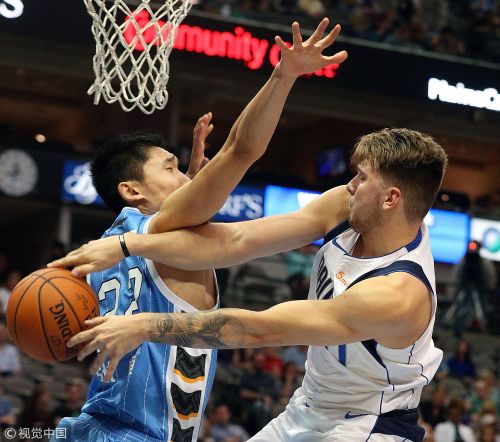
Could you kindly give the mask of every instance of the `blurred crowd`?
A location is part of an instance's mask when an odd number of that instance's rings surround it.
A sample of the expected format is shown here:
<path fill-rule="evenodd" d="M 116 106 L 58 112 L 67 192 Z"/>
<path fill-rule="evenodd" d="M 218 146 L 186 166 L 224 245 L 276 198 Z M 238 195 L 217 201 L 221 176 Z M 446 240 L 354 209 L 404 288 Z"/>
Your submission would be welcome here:
<path fill-rule="evenodd" d="M 483 330 L 473 330 L 468 326 L 460 336 L 453 335 L 453 330 L 441 328 L 434 337 L 435 346 L 444 350 L 445 357 L 434 380 L 424 391 L 420 407 L 420 423 L 426 430 L 425 441 L 444 442 L 500 442 L 500 394 L 498 378 L 500 367 L 500 338 L 487 333 Z M 239 442 L 247 440 L 283 410 L 296 389 L 301 385 L 307 356 L 307 346 L 294 346 L 283 348 L 220 350 L 214 387 L 205 414 L 199 440 L 206 442 Z M 11 291 L 23 275 L 20 271 L 10 266 L 6 255 L 0 254 L 0 429 L 13 427 L 20 431 L 31 431 L 32 440 L 47 439 L 62 417 L 78 415 L 83 404 L 90 377 L 87 370 L 90 360 L 85 363 L 46 364 L 35 361 L 20 352 L 9 339 L 5 321 L 5 308 Z M 287 299 L 302 299 L 306 297 L 313 259 L 317 246 L 310 245 L 281 256 L 283 279 L 288 286 Z M 236 289 L 228 276 L 222 289 L 226 292 L 222 299 L 229 305 Z M 52 258 L 62 255 L 66 252 L 60 243 L 54 242 L 51 252 Z M 246 278 L 239 268 L 235 272 L 239 281 Z M 246 275 L 255 277 L 258 272 L 251 273 L 247 268 Z M 260 291 L 265 283 L 261 281 L 258 286 Z M 276 281 L 268 279 L 269 287 Z"/>
<path fill-rule="evenodd" d="M 303 25 L 312 27 L 320 17 L 327 16 L 333 21 L 343 25 L 343 35 L 363 39 L 377 41 L 409 48 L 428 50 L 446 54 L 471 56 L 498 62 L 500 61 L 500 1 L 495 0 L 329 0 L 200 0 L 200 9 L 225 16 L 242 17 L 262 21 L 289 24 L 291 20 L 299 20 Z"/>

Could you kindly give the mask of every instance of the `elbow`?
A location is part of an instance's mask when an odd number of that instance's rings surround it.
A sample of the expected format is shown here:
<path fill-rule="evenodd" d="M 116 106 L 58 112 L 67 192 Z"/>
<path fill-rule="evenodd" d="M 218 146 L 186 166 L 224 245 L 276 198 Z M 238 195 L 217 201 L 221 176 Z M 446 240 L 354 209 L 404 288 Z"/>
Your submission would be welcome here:
<path fill-rule="evenodd" d="M 257 143 L 248 143 L 248 140 L 250 137 L 237 133 L 235 137 L 228 150 L 239 160 L 251 164 L 258 160 L 265 152 L 267 146 L 261 146 Z"/>

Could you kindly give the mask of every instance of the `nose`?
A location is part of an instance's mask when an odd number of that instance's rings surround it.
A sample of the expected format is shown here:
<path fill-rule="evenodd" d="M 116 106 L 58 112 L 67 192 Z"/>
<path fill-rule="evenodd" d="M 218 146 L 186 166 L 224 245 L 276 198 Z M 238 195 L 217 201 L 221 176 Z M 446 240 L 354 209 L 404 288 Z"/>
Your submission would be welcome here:
<path fill-rule="evenodd" d="M 357 186 L 357 181 L 355 176 L 353 179 L 351 179 L 347 185 L 347 189 L 350 194 L 353 195 L 355 194 Z"/>

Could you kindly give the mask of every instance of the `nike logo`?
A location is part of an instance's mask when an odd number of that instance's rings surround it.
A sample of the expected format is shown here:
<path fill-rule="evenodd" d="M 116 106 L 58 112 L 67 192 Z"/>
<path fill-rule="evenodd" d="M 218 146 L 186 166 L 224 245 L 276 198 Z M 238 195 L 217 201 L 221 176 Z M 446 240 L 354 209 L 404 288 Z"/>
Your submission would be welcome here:
<path fill-rule="evenodd" d="M 359 414 L 351 414 L 351 411 L 350 411 L 345 415 L 345 419 L 351 419 L 363 416 L 367 416 L 368 414 L 369 413 Z"/>

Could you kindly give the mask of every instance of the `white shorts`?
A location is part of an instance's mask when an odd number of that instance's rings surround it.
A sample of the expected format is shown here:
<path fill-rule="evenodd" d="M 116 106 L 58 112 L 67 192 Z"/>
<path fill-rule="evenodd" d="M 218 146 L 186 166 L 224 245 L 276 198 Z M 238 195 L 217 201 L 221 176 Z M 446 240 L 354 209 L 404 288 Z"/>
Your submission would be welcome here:
<path fill-rule="evenodd" d="M 306 398 L 299 389 L 292 398 L 287 406 L 286 410 L 274 419 L 259 432 L 248 441 L 251 442 L 315 442 L 319 441 L 366 442 L 422 442 L 425 431 L 417 424 L 418 416 L 417 410 L 399 410 L 381 415 L 367 414 L 360 411 L 317 408 L 309 406 Z"/>

